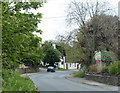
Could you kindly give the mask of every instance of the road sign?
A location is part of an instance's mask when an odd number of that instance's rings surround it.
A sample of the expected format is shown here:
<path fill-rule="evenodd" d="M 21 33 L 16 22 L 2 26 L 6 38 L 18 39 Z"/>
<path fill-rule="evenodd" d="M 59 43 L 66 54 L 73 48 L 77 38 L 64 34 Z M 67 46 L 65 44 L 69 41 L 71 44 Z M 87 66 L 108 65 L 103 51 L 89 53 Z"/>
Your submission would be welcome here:
<path fill-rule="evenodd" d="M 101 64 L 101 52 L 99 51 L 98 53 L 96 50 L 95 55 L 95 64 Z"/>

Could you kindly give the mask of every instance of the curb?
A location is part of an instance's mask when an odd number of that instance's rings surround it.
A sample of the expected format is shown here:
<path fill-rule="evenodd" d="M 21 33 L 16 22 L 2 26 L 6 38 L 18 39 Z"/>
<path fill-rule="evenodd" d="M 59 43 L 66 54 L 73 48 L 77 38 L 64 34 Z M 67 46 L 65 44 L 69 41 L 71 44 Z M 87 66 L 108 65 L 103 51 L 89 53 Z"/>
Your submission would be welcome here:
<path fill-rule="evenodd" d="M 65 80 L 66 79 L 73 81 L 77 83 L 80 83 L 93 86 L 97 86 L 102 88 L 109 89 L 111 91 L 118 91 L 118 86 L 109 85 L 101 83 L 95 81 L 89 80 L 84 79 L 86 78 L 80 78 L 74 77 L 70 74 L 69 74 L 65 76 Z"/>

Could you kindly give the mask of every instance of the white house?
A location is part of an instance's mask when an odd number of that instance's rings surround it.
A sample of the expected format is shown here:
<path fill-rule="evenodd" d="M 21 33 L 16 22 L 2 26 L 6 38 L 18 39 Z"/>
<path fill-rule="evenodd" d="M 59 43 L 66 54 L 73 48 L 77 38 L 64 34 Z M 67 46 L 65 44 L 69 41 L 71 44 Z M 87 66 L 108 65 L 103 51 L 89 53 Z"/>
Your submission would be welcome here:
<path fill-rule="evenodd" d="M 66 63 L 66 59 L 65 56 L 61 55 L 60 58 L 60 62 L 56 62 L 58 68 L 71 69 L 80 69 L 81 68 L 81 64 L 77 63 L 78 62 L 72 63 Z M 54 49 L 56 49 L 56 45 L 54 43 L 53 45 Z"/>
<path fill-rule="evenodd" d="M 80 69 L 81 68 L 81 64 L 77 63 L 69 63 L 63 62 L 65 63 L 61 62 L 57 62 L 58 64 L 58 68 L 71 69 Z"/>

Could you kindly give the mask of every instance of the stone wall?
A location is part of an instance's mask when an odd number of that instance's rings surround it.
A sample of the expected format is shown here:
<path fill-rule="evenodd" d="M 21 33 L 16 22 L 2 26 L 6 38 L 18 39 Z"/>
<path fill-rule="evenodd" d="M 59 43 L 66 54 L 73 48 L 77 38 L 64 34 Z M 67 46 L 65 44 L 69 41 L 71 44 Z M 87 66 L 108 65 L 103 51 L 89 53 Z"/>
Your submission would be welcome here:
<path fill-rule="evenodd" d="M 88 80 L 93 80 L 98 82 L 107 84 L 120 86 L 120 75 L 118 76 L 114 76 L 116 75 L 112 76 L 111 76 L 107 74 L 103 74 L 91 73 L 90 72 L 88 73 L 89 72 L 85 73 L 85 78 Z"/>
<path fill-rule="evenodd" d="M 17 71 L 23 74 L 26 73 L 30 73 L 39 72 L 39 68 L 34 68 L 31 67 L 27 68 L 21 68 L 17 69 Z"/>

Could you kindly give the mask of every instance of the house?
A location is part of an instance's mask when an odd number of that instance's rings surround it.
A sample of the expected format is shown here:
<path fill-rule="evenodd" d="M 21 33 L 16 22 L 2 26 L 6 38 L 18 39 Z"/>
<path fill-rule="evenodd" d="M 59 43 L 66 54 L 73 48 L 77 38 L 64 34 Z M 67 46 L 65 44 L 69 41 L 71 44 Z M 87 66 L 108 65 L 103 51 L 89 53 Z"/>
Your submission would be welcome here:
<path fill-rule="evenodd" d="M 58 68 L 71 69 L 80 69 L 81 68 L 81 64 L 77 62 L 71 63 L 66 63 L 66 59 L 65 55 L 61 54 L 60 59 L 62 61 L 58 62 L 55 62 L 55 64 Z M 54 43 L 53 45 L 54 49 L 56 49 L 56 45 Z"/>
<path fill-rule="evenodd" d="M 65 63 L 61 62 L 58 62 L 58 68 L 71 69 L 80 69 L 81 68 L 81 64 L 75 62 L 73 63 L 69 63 L 63 62 Z"/>

